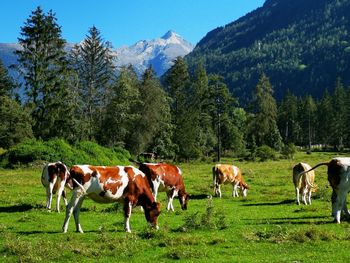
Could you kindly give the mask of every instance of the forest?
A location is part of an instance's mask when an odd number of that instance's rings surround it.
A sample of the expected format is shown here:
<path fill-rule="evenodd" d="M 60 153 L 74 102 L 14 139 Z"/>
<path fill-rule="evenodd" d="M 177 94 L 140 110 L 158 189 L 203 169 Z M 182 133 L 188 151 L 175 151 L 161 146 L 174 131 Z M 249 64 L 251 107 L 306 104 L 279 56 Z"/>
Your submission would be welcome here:
<path fill-rule="evenodd" d="M 75 147 L 82 142 L 92 142 L 110 149 L 127 149 L 133 156 L 145 152 L 155 153 L 159 159 L 182 161 L 220 158 L 221 155 L 241 157 L 247 159 L 274 159 L 280 154 L 287 157 L 295 152 L 297 145 L 311 150 L 316 146 L 320 149 L 330 148 L 341 152 L 349 147 L 350 129 L 350 90 L 339 76 L 332 79 L 331 91 L 326 90 L 319 99 L 310 95 L 296 96 L 291 89 L 279 100 L 275 100 L 275 93 L 268 70 L 261 69 L 257 81 L 251 84 L 252 93 L 245 104 L 240 104 L 240 99 L 234 96 L 224 77 L 216 73 L 208 73 L 205 65 L 200 58 L 194 67 L 190 68 L 186 59 L 178 57 L 169 71 L 159 80 L 155 75 L 151 67 L 139 78 L 131 66 L 116 69 L 113 63 L 115 59 L 111 53 L 111 44 L 104 40 L 99 30 L 94 25 L 89 29 L 84 40 L 69 52 L 65 50 L 66 41 L 62 37 L 61 29 L 52 10 L 46 13 L 39 7 L 29 17 L 21 29 L 19 41 L 22 48 L 16 52 L 19 59 L 18 70 L 23 76 L 26 95 L 23 99 L 16 92 L 19 84 L 10 77 L 4 65 L 0 61 L 0 144 L 2 159 L 14 147 L 25 144 L 29 141 L 30 145 L 59 139 Z M 243 73 L 233 69 L 232 74 Z"/>

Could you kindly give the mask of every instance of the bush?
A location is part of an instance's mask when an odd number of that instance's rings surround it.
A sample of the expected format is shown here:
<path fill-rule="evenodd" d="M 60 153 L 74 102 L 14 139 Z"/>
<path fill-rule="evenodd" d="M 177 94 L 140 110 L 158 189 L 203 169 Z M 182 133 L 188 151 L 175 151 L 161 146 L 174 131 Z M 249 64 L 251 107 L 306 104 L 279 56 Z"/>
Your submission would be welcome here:
<path fill-rule="evenodd" d="M 277 160 L 277 152 L 273 149 L 270 147 L 266 145 L 264 145 L 257 148 L 256 157 L 257 157 L 261 160 L 259 161 L 276 160 Z"/>
<path fill-rule="evenodd" d="M 282 153 L 283 157 L 287 159 L 292 159 L 293 161 L 295 153 L 297 152 L 297 147 L 292 143 L 288 143 L 290 144 L 284 145 L 284 146 L 281 153 Z"/>
<path fill-rule="evenodd" d="M 70 145 L 61 139 L 55 139 L 45 142 L 38 140 L 30 139 L 11 148 L 6 152 L 0 156 L 0 165 L 3 167 L 13 167 L 21 165 L 27 165 L 39 161 L 52 162 L 60 160 L 69 166 L 76 164 L 108 165 L 126 165 L 130 156 L 129 152 L 120 148 L 106 148 L 101 146 L 96 143 L 88 141 L 84 141 L 77 144 L 76 147 Z"/>

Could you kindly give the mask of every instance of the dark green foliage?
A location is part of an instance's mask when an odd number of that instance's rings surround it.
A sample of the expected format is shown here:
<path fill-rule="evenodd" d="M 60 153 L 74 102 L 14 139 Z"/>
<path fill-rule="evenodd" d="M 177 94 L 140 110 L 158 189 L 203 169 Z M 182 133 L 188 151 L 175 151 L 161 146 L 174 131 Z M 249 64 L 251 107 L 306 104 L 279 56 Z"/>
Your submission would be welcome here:
<path fill-rule="evenodd" d="M 112 165 L 127 164 L 130 157 L 130 155 L 128 151 L 118 148 L 105 148 L 93 142 L 83 141 L 75 146 L 68 145 L 64 140 L 58 139 L 50 140 L 46 142 L 38 140 L 32 139 L 18 144 L 10 149 L 1 156 L 0 162 L 2 166 L 7 166 L 12 167 L 20 165 L 26 165 L 35 162 L 48 162 L 61 161 L 68 165 L 79 164 L 106 165 Z"/>
<path fill-rule="evenodd" d="M 3 96 L 10 96 L 14 87 L 14 85 L 13 81 L 9 75 L 7 70 L 5 66 L 3 64 L 1 60 L 0 61 L 0 97 Z"/>
<path fill-rule="evenodd" d="M 22 49 L 16 51 L 22 74 L 24 78 L 27 95 L 33 121 L 33 130 L 36 137 L 44 139 L 55 137 L 67 136 L 66 132 L 70 129 L 69 123 L 65 121 L 71 117 L 72 112 L 71 107 L 66 99 L 69 93 L 67 89 L 68 71 L 67 55 L 64 49 L 65 43 L 61 36 L 61 29 L 57 23 L 54 13 L 51 11 L 44 15 L 42 8 L 38 7 L 27 20 L 25 24 L 21 29 L 21 38 L 18 39 Z"/>
<path fill-rule="evenodd" d="M 236 97 L 245 104 L 250 100 L 251 94 L 262 71 L 268 75 L 276 92 L 276 98 L 279 102 L 289 88 L 297 96 L 309 94 L 316 98 L 320 98 L 324 90 L 332 86 L 337 77 L 341 77 L 347 86 L 350 82 L 350 66 L 349 62 L 350 54 L 349 50 L 350 44 L 349 32 L 350 28 L 350 1 L 322 0 L 317 1 L 307 0 L 272 0 L 266 2 L 262 7 L 229 24 L 209 32 L 197 45 L 194 50 L 185 58 L 192 72 L 198 61 L 202 60 L 208 73 L 216 73 L 223 76 L 227 85 Z"/>
<path fill-rule="evenodd" d="M 81 126 L 83 133 L 82 139 L 86 139 L 91 140 L 97 137 L 97 135 L 101 126 L 101 121 L 106 110 L 106 106 L 109 102 L 111 94 L 111 85 L 114 78 L 114 66 L 113 62 L 114 58 L 111 53 L 111 46 L 109 42 L 105 42 L 103 41 L 99 30 L 94 26 L 89 29 L 88 34 L 82 43 L 74 47 L 71 56 L 71 64 L 77 74 L 78 82 L 78 93 L 80 97 L 80 107 L 76 114 L 78 114 L 77 118 L 82 121 L 78 124 Z"/>
<path fill-rule="evenodd" d="M 256 151 L 256 157 L 261 161 L 273 160 L 277 160 L 278 159 L 278 155 L 276 151 L 270 147 L 266 145 L 261 145 L 263 146 L 258 147 Z"/>
<path fill-rule="evenodd" d="M 8 148 L 26 139 L 33 137 L 31 118 L 29 112 L 24 108 L 16 101 L 8 97 L 4 97 L 0 96 L 0 114 L 1 118 L 0 127 L 0 147 Z"/>

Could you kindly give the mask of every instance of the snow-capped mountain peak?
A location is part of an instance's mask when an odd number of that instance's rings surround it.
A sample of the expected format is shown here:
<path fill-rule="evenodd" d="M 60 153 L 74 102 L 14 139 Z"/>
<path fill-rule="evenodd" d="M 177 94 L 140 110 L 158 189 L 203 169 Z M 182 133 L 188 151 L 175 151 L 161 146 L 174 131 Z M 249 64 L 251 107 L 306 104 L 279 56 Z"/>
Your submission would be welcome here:
<path fill-rule="evenodd" d="M 159 38 L 147 41 L 146 40 L 142 40 L 129 47 L 123 47 L 116 49 L 117 62 L 117 66 L 133 65 L 138 74 L 142 74 L 146 68 L 147 68 L 151 65 L 158 76 L 160 76 L 171 67 L 175 58 L 179 56 L 184 56 L 193 50 L 194 46 L 185 40 L 179 35 L 170 29 L 166 34 Z"/>

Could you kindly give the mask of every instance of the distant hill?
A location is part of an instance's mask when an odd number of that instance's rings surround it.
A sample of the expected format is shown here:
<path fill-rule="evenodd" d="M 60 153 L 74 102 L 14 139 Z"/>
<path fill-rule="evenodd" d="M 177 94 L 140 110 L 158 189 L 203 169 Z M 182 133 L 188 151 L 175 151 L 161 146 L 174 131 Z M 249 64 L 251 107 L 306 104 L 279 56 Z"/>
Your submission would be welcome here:
<path fill-rule="evenodd" d="M 179 56 L 184 56 L 193 50 L 193 45 L 184 39 L 179 35 L 172 31 L 168 31 L 163 37 L 147 41 L 146 40 L 142 40 L 129 47 L 125 46 L 113 50 L 113 52 L 117 57 L 116 65 L 118 67 L 131 64 L 140 76 L 148 66 L 151 65 L 158 76 L 160 76 L 171 67 L 174 59 Z M 0 43 L 0 58 L 9 70 L 10 75 L 16 79 L 18 76 L 15 71 L 8 68 L 12 65 L 17 63 L 17 58 L 14 51 L 20 48 L 20 45 L 16 43 Z M 74 45 L 68 42 L 66 49 L 69 51 Z"/>
<path fill-rule="evenodd" d="M 230 90 L 244 103 L 249 100 L 260 76 L 263 71 L 268 75 L 275 91 L 275 97 L 280 100 L 288 89 L 297 95 L 309 94 L 315 97 L 320 97 L 325 89 L 333 90 L 337 77 L 340 77 L 345 85 L 350 85 L 350 0 L 267 0 L 262 7 L 225 26 L 217 28 L 208 33 L 197 45 L 193 51 L 186 58 L 191 70 L 202 60 L 208 73 L 217 73 L 223 76 Z"/>

